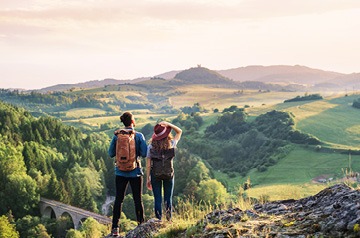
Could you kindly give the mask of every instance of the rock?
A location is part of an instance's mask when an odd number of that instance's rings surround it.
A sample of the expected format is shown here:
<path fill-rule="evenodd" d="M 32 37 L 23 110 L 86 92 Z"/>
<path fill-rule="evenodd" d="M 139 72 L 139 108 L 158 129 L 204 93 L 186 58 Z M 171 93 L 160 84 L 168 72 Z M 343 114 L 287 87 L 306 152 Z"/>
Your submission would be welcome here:
<path fill-rule="evenodd" d="M 286 238 L 327 237 L 342 237 L 347 238 L 360 237 L 360 191 L 352 189 L 344 184 L 337 184 L 321 191 L 316 195 L 297 200 L 288 200 L 276 201 L 263 204 L 255 204 L 252 209 L 244 211 L 238 208 L 232 208 L 225 210 L 216 210 L 206 215 L 202 220 L 198 221 L 196 225 L 200 230 L 196 237 L 208 238 L 235 237 L 263 237 Z M 126 238 L 141 237 L 153 237 L 164 224 L 154 221 L 148 221 L 127 234 Z M 176 237 L 186 237 L 185 233 L 182 235 Z"/>
<path fill-rule="evenodd" d="M 252 214 L 247 221 L 241 220 L 237 223 L 243 222 L 243 226 L 248 228 L 246 232 L 242 232 L 241 236 L 245 237 L 258 236 L 263 236 L 265 231 L 273 237 L 333 237 L 360 237 L 360 235 L 354 231 L 354 226 L 360 222 L 360 191 L 352 189 L 344 184 L 338 184 L 327 188 L 315 195 L 298 200 L 287 200 L 271 202 L 264 204 L 257 204 L 253 206 L 254 210 L 239 211 L 234 216 L 242 217 L 246 214 Z M 213 219 L 208 215 L 208 223 L 216 224 L 221 223 L 222 219 Z M 217 212 L 226 218 L 227 211 Z M 206 222 L 203 227 L 206 228 Z"/>
<path fill-rule="evenodd" d="M 133 230 L 127 233 L 125 237 L 126 238 L 152 237 L 160 230 L 158 229 L 165 227 L 164 223 L 156 219 L 150 219 L 150 220 L 144 223 L 139 225 Z"/>

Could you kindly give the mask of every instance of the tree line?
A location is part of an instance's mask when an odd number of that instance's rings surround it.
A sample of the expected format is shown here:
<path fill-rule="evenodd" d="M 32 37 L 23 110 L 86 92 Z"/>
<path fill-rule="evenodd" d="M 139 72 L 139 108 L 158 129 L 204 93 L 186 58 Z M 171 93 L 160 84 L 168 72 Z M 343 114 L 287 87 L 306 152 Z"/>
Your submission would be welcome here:
<path fill-rule="evenodd" d="M 295 98 L 289 99 L 284 101 L 284 103 L 291 102 L 303 101 L 316 100 L 321 100 L 324 98 L 319 94 L 312 94 L 308 95 L 306 94 L 303 96 L 296 96 Z"/>
<path fill-rule="evenodd" d="M 147 109 L 155 109 L 157 104 L 145 98 L 140 98 L 128 96 L 130 98 L 123 98 L 111 93 L 70 93 L 61 92 L 45 93 L 40 93 L 35 91 L 27 92 L 21 92 L 17 90 L 12 91 L 4 89 L 0 89 L 0 99 L 7 102 L 21 106 L 31 111 L 36 112 L 40 111 L 45 115 L 64 116 L 58 113 L 58 111 L 64 111 L 76 108 L 95 108 L 103 110 L 109 113 L 118 113 L 122 110 Z M 101 100 L 105 98 L 108 100 Z"/>

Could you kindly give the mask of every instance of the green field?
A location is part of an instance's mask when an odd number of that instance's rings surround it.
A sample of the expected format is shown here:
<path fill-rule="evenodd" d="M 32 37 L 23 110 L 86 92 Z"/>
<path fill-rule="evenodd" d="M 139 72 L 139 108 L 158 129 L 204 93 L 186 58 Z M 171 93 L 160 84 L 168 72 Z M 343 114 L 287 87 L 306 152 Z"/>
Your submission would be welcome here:
<path fill-rule="evenodd" d="M 323 100 L 283 103 L 284 100 L 292 98 L 303 94 L 298 92 L 262 92 L 254 90 L 248 90 L 240 91 L 236 89 L 200 85 L 184 86 L 176 88 L 176 93 L 170 95 L 169 101 L 173 107 L 178 109 L 185 106 L 192 106 L 197 102 L 209 112 L 201 114 L 204 123 L 198 130 L 202 134 L 208 126 L 216 122 L 220 113 L 212 113 L 216 107 L 220 112 L 225 108 L 235 105 L 239 107 L 250 106 L 245 109 L 248 115 L 248 121 L 252 121 L 259 115 L 272 110 L 287 111 L 294 115 L 295 127 L 303 132 L 311 134 L 318 138 L 324 143 L 321 147 L 360 150 L 360 110 L 352 107 L 352 102 L 360 95 L 352 95 L 348 96 L 340 95 L 322 94 Z M 271 200 L 291 198 L 298 198 L 314 194 L 328 184 L 318 183 L 319 178 L 332 179 L 339 182 L 344 176 L 344 170 L 349 167 L 349 155 L 338 152 L 327 153 L 316 150 L 312 147 L 293 145 L 293 150 L 284 158 L 264 172 L 258 172 L 255 168 L 244 177 L 225 174 L 217 170 L 213 171 L 215 178 L 222 182 L 232 194 L 236 193 L 249 176 L 253 187 L 245 192 L 252 197 L 268 196 Z M 106 116 L 104 111 L 97 109 L 73 109 L 66 112 L 66 116 L 80 119 L 65 121 L 69 124 L 78 123 L 96 128 L 105 123 L 110 123 L 115 127 L 120 126 L 119 115 L 113 116 Z M 133 110 L 137 123 L 136 127 L 139 131 L 147 123 L 155 124 L 158 120 L 164 119 L 171 120 L 177 116 L 176 114 L 159 114 L 145 108 L 144 110 Z M 125 100 L 126 95 L 146 98 L 147 92 L 134 90 L 122 91 L 116 91 L 118 86 L 109 87 L 105 91 L 90 91 L 99 95 L 113 94 Z M 360 171 L 360 156 L 351 155 L 351 170 Z"/>
<path fill-rule="evenodd" d="M 311 182 L 318 177 L 322 177 L 338 179 L 342 178 L 344 175 L 343 170 L 349 167 L 349 155 L 345 154 L 316 152 L 315 150 L 298 146 L 293 149 L 285 158 L 280 160 L 276 165 L 269 167 L 267 171 L 261 173 L 255 170 L 254 170 L 248 174 L 254 185 L 261 184 L 302 184 Z M 360 171 L 360 156 L 351 155 L 351 166 L 354 171 Z"/>
<path fill-rule="evenodd" d="M 106 111 L 100 109 L 90 108 L 77 108 L 73 109 L 66 111 L 66 117 L 72 117 L 76 118 L 85 117 L 92 117 L 98 115 L 105 115 L 106 113 Z"/>
<path fill-rule="evenodd" d="M 209 87 L 202 85 L 190 85 L 192 86 L 180 87 L 179 89 L 183 94 L 176 96 L 172 96 L 170 101 L 172 105 L 176 108 L 187 106 L 191 106 L 195 103 L 199 103 L 207 109 L 211 110 L 216 109 L 222 110 L 233 105 L 236 105 L 241 108 L 247 105 L 251 107 L 260 107 L 264 105 L 272 105 L 283 102 L 285 100 L 296 96 L 299 92 L 260 92 L 256 90 L 243 90 L 229 88 Z"/>
<path fill-rule="evenodd" d="M 143 110 L 136 110 L 132 111 L 135 117 L 136 122 L 136 126 L 139 130 L 140 129 L 145 125 L 148 123 L 154 124 L 155 125 L 158 120 L 166 119 L 171 120 L 176 117 L 176 115 L 170 114 L 163 114 L 153 113 L 146 109 Z M 97 127 L 105 123 L 110 123 L 116 126 L 122 126 L 122 125 L 119 118 L 121 114 L 114 116 L 107 116 L 95 117 L 79 119 L 66 120 L 63 122 L 67 124 L 78 123 L 86 125 L 93 127 Z M 76 112 L 72 112 L 74 113 L 73 117 L 79 118 L 81 114 L 82 115 L 83 111 L 82 110 Z"/>
<path fill-rule="evenodd" d="M 277 199 L 298 198 L 314 194 L 329 184 L 325 183 L 320 183 L 318 179 L 327 179 L 332 178 L 332 183 L 342 181 L 346 170 L 349 166 L 351 160 L 350 166 L 353 171 L 360 171 L 360 155 L 356 156 L 352 155 L 350 160 L 347 154 L 317 152 L 313 149 L 296 146 L 287 156 L 279 161 L 276 165 L 269 167 L 267 171 L 263 172 L 258 172 L 255 168 L 245 177 L 239 177 L 231 178 L 226 174 L 216 171 L 214 173 L 217 180 L 224 182 L 231 193 L 236 193 L 241 185 L 249 178 L 253 187 L 248 191 L 249 196 L 256 197 L 266 194 L 270 196 L 272 200 Z M 291 185 L 291 189 L 287 188 Z"/>
<path fill-rule="evenodd" d="M 359 95 L 346 97 L 331 98 L 320 101 L 311 102 L 297 107 L 297 109 L 291 108 L 286 109 L 290 111 L 295 115 L 296 121 L 296 127 L 304 132 L 309 133 L 317 137 L 324 142 L 334 147 L 339 148 L 359 149 L 360 145 L 360 110 L 351 106 L 354 100 Z"/>
<path fill-rule="evenodd" d="M 279 104 L 247 109 L 250 116 L 250 120 L 263 113 L 273 110 L 275 110 L 291 112 L 295 117 L 296 128 L 303 132 L 311 134 L 318 138 L 328 146 L 335 148 L 352 149 L 360 149 L 360 110 L 352 107 L 352 102 L 360 95 L 353 95 L 345 97 L 345 95 L 326 97 L 322 100 L 312 101 L 305 101 L 285 103 L 279 103 Z"/>
<path fill-rule="evenodd" d="M 328 186 L 328 184 L 295 184 L 297 185 L 289 184 L 283 184 L 279 185 L 273 185 L 259 186 L 246 190 L 246 196 L 251 197 L 261 200 L 262 197 L 266 197 L 268 200 L 272 201 L 290 199 L 298 199 L 314 195 Z"/>
<path fill-rule="evenodd" d="M 345 98 L 340 98 L 328 100 L 327 103 L 332 106 L 315 115 L 308 117 L 305 119 L 298 121 L 297 128 L 303 131 L 314 135 L 323 141 L 335 147 L 341 148 L 360 149 L 360 110 L 353 107 L 351 105 L 354 99 L 351 97 L 343 97 Z"/>
<path fill-rule="evenodd" d="M 249 115 L 248 120 L 251 121 L 261 114 L 273 110 L 277 110 L 291 112 L 295 117 L 296 128 L 306 133 L 312 134 L 324 142 L 327 147 L 339 149 L 349 149 L 360 150 L 360 110 L 352 107 L 352 103 L 359 95 L 348 96 L 340 95 L 328 97 L 318 101 L 308 101 L 285 103 L 280 103 L 272 105 L 266 104 L 256 107 L 251 107 L 246 109 Z M 315 151 L 314 147 L 308 147 L 294 146 L 294 149 L 284 158 L 264 172 L 259 172 L 255 169 L 248 174 L 255 189 L 264 190 L 265 186 L 270 188 L 270 191 L 276 191 L 271 187 L 291 184 L 302 189 L 297 194 L 307 194 L 322 188 L 320 187 L 313 190 L 313 186 L 318 187 L 317 179 L 324 178 L 343 179 L 345 169 L 349 167 L 349 155 L 336 152 L 328 153 Z M 216 178 L 225 183 L 230 191 L 236 191 L 241 184 L 244 183 L 247 177 L 240 177 L 230 178 L 229 176 L 218 171 L 214 172 Z M 355 171 L 360 171 L 360 156 L 351 155 L 351 168 Z M 277 192 L 273 194 L 281 193 L 281 188 Z"/>

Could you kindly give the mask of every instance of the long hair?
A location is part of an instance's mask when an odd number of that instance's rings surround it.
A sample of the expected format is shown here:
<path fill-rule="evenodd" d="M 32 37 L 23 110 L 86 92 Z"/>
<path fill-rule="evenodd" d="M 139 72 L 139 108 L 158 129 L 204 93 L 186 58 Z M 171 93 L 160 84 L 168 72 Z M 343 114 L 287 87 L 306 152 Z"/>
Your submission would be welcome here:
<path fill-rule="evenodd" d="M 173 138 L 172 134 L 170 133 L 168 136 L 160 140 L 151 140 L 151 144 L 153 149 L 157 151 L 166 150 L 171 148 L 171 141 Z"/>

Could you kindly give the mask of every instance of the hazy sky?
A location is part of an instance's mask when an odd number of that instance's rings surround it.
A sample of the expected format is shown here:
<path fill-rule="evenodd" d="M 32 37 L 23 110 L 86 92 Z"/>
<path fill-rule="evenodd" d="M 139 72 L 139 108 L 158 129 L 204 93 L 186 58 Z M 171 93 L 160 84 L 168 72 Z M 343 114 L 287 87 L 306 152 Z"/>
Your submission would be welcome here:
<path fill-rule="evenodd" d="M 0 0 L 0 88 L 18 88 L 35 89 L 63 83 L 76 83 L 107 78 L 130 79 L 146 76 L 152 76 L 173 70 L 181 70 L 194 67 L 198 64 L 213 70 L 236 68 L 251 65 L 304 65 L 309 67 L 345 73 L 360 72 L 360 0 L 354 0 L 121 0 Z"/>

